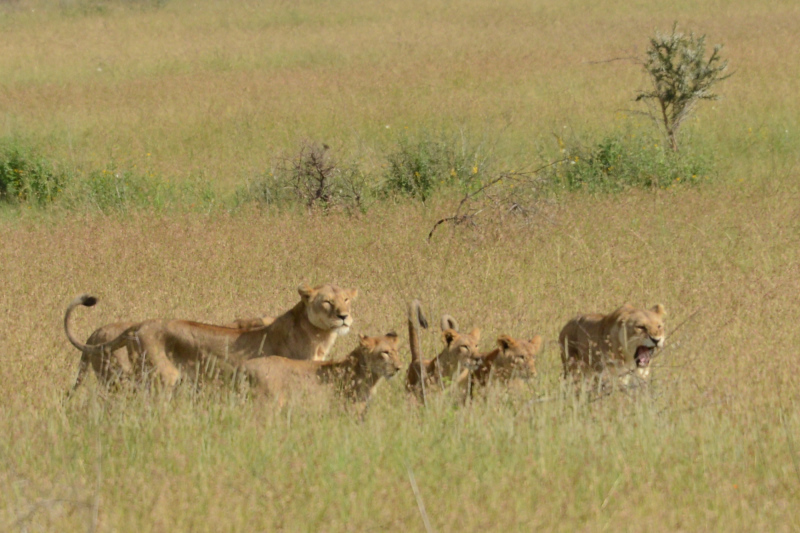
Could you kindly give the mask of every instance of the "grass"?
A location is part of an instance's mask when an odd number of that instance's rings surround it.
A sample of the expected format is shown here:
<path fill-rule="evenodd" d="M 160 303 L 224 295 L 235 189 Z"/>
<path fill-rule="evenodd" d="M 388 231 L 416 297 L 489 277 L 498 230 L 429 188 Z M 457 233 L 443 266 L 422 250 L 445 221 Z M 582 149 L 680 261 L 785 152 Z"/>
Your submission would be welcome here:
<path fill-rule="evenodd" d="M 713 5 L 612 2 L 535 6 L 522 2 L 452 4 L 363 2 L 292 3 L 46 1 L 22 1 L 0 4 L 0 136 L 83 178 L 49 209 L 0 206 L 0 383 L 0 530 L 124 531 L 425 530 L 422 506 L 433 530 L 676 530 L 793 531 L 800 505 L 800 375 L 796 356 L 800 253 L 797 74 L 797 2 L 729 3 L 723 15 Z M 545 337 L 537 381 L 511 395 L 498 390 L 464 408 L 443 397 L 423 410 L 408 401 L 399 378 L 384 384 L 363 423 L 323 397 L 279 408 L 218 386 L 180 391 L 171 402 L 147 393 L 105 396 L 89 377 L 87 386 L 66 405 L 60 399 L 76 373 L 78 354 L 65 340 L 61 323 L 66 304 L 80 292 L 99 295 L 99 305 L 75 316 L 79 337 L 110 321 L 170 316 L 219 323 L 240 317 L 279 313 L 294 304 L 301 281 L 358 287 L 353 334 L 405 333 L 405 305 L 419 296 L 432 320 L 448 311 L 466 328 L 481 327 L 486 350 L 500 334 Z M 525 213 L 489 208 L 467 224 L 442 224 L 427 242 L 433 224 L 454 212 L 460 198 L 444 193 L 420 204 L 391 197 L 353 215 L 254 208 L 213 209 L 246 184 L 269 175 L 279 154 L 293 154 L 302 139 L 325 142 L 366 175 L 386 175 L 382 166 L 401 141 L 429 133 L 466 140 L 500 171 L 535 168 L 559 156 L 558 138 L 593 151 L 601 140 L 619 132 L 646 133 L 649 125 L 625 113 L 645 79 L 630 62 L 593 62 L 639 53 L 655 29 L 667 30 L 675 19 L 724 47 L 735 75 L 719 88 L 724 100 L 700 107 L 685 131 L 714 157 L 718 177 L 695 186 L 597 195 L 586 191 L 541 195 Z M 651 387 L 585 403 L 561 394 L 557 332 L 576 312 L 609 311 L 625 301 L 638 305 L 665 304 L 669 313 L 667 347 L 656 360 Z M 423 350 L 434 354 L 441 342 L 435 327 L 423 335 Z M 344 356 L 356 340 L 352 335 L 338 340 L 333 356 Z"/>
<path fill-rule="evenodd" d="M 675 19 L 708 35 L 710 42 L 722 42 L 736 74 L 719 88 L 724 100 L 703 106 L 686 128 L 710 140 L 724 162 L 723 173 L 742 177 L 752 170 L 753 154 L 742 143 L 795 161 L 799 139 L 797 104 L 790 98 L 796 78 L 797 50 L 789 44 L 798 32 L 795 3 L 775 0 L 763 9 L 739 1 L 728 6 L 723 16 L 713 6 L 686 6 L 668 10 L 656 3 L 636 9 L 621 1 L 596 10 L 585 5 L 533 8 L 523 2 L 453 6 L 408 2 L 386 9 L 385 3 L 297 3 L 290 8 L 243 2 L 234 8 L 223 2 L 190 3 L 174 0 L 157 9 L 115 2 L 19 2 L 3 8 L 0 26 L 6 37 L 0 51 L 0 70 L 9 74 L 2 79 L 0 132 L 43 145 L 52 158 L 86 170 L 103 168 L 113 159 L 123 168 L 146 167 L 157 175 L 177 180 L 204 172 L 219 190 L 229 190 L 268 168 L 277 153 L 295 150 L 302 138 L 323 141 L 376 173 L 403 133 L 424 131 L 471 132 L 478 143 L 487 135 L 498 161 L 513 169 L 539 165 L 538 150 L 558 151 L 552 133 L 589 135 L 599 142 L 620 110 L 636 109 L 635 88 L 647 85 L 639 68 L 629 62 L 592 63 L 642 52 L 655 29 L 667 30 Z M 96 4 L 104 9 L 76 9 Z"/>
<path fill-rule="evenodd" d="M 9 528 L 85 530 L 96 510 L 98 530 L 315 530 L 418 529 L 423 525 L 408 477 L 412 472 L 435 530 L 548 529 L 790 529 L 798 502 L 797 445 L 800 440 L 798 363 L 791 355 L 800 338 L 790 322 L 797 313 L 798 263 L 797 187 L 766 179 L 763 184 L 630 194 L 607 199 L 568 196 L 537 220 L 485 219 L 475 228 L 445 226 L 428 245 L 423 239 L 445 204 L 387 206 L 356 218 L 294 214 L 183 215 L 69 218 L 34 214 L 5 224 L 0 251 L 4 272 L 0 302 L 6 332 L 0 343 L 4 358 L 0 424 L 3 463 L 0 520 Z M 248 400 L 220 387 L 193 394 L 184 389 L 171 403 L 146 394 L 103 399 L 92 383 L 65 406 L 59 400 L 76 371 L 78 355 L 66 342 L 60 322 L 67 301 L 82 291 L 98 293 L 100 305 L 77 315 L 78 334 L 85 338 L 97 325 L 124 318 L 175 316 L 213 322 L 286 309 L 297 299 L 294 287 L 304 280 L 359 287 L 355 333 L 405 332 L 404 309 L 410 297 L 421 296 L 431 317 L 451 311 L 465 327 L 482 326 L 485 349 L 502 333 L 543 336 L 548 342 L 539 360 L 540 378 L 529 389 L 508 397 L 499 391 L 462 409 L 443 399 L 424 411 L 408 402 L 399 379 L 386 383 L 363 424 L 325 400 L 284 408 Z M 577 311 L 608 311 L 622 302 L 668 305 L 670 335 L 648 391 L 616 394 L 588 405 L 560 396 L 560 363 L 555 339 L 561 326 Z M 440 344 L 436 330 L 424 334 L 423 349 L 432 354 Z M 336 343 L 334 356 L 344 356 L 355 340 L 347 336 Z"/>

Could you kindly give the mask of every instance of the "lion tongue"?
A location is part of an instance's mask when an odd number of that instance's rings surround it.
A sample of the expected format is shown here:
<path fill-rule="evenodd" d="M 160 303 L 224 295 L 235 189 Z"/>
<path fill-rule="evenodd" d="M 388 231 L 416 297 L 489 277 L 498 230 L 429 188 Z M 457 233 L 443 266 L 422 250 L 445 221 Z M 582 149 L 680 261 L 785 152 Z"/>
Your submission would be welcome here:
<path fill-rule="evenodd" d="M 635 357 L 636 362 L 638 367 L 644 367 L 648 366 L 651 358 L 652 348 L 645 346 L 638 346 Z"/>

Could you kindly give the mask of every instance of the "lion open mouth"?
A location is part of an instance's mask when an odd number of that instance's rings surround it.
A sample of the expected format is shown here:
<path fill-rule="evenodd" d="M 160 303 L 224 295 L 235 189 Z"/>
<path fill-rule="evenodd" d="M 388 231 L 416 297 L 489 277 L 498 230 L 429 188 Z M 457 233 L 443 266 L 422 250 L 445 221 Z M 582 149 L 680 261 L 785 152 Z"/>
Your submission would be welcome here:
<path fill-rule="evenodd" d="M 650 347 L 642 345 L 637 348 L 635 355 L 635 359 L 637 367 L 643 368 L 648 366 L 656 347 Z"/>

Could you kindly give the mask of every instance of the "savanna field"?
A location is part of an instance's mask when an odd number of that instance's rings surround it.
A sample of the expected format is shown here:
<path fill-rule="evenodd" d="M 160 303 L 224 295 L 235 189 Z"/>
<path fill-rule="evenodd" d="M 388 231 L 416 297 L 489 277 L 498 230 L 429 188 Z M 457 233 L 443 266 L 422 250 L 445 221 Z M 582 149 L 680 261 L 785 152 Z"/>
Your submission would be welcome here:
<path fill-rule="evenodd" d="M 33 180 L 0 198 L 0 531 L 797 531 L 800 521 L 800 108 L 798 103 L 800 4 L 793 1 L 697 3 L 388 2 L 16 1 L 0 3 L 0 172 Z M 500 334 L 545 339 L 534 380 L 512 390 L 494 387 L 465 405 L 444 393 L 421 408 L 403 389 L 405 370 L 381 386 L 363 419 L 325 393 L 280 405 L 221 383 L 180 387 L 169 399 L 156 388 L 107 393 L 92 377 L 66 402 L 80 355 L 66 340 L 62 321 L 66 305 L 81 292 L 99 296 L 98 306 L 74 312 L 79 339 L 105 323 L 169 316 L 211 323 L 284 312 L 298 301 L 297 285 L 330 283 L 358 289 L 352 333 L 337 340 L 331 357 L 342 358 L 365 335 L 399 332 L 403 361 L 409 362 L 406 311 L 410 299 L 420 298 L 432 325 L 422 336 L 422 351 L 431 358 L 442 346 L 438 317 L 450 312 L 465 330 L 481 327 L 481 349 L 490 350 Z M 626 301 L 643 308 L 663 303 L 667 310 L 667 338 L 647 385 L 587 399 L 563 391 L 558 340 L 560 328 L 578 312 L 609 312 Z M 668 32 L 674 23 L 720 44 L 733 75 L 715 88 L 721 99 L 700 102 L 681 128 L 681 161 L 674 159 L 637 93 L 649 87 L 639 60 L 656 31 Z M 323 143 L 336 168 L 323 198 L 295 179 L 298 157 Z M 648 181 L 603 182 L 622 163 L 647 170 Z M 421 180 L 408 189 L 402 167 Z"/>

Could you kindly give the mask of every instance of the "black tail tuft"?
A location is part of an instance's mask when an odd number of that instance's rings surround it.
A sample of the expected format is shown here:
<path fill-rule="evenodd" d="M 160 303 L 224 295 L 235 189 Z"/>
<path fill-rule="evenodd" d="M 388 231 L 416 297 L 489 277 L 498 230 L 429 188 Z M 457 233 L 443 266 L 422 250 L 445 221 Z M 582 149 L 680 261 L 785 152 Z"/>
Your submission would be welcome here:
<path fill-rule="evenodd" d="M 417 319 L 419 324 L 423 329 L 427 329 L 428 327 L 428 322 L 424 314 L 423 313 L 421 305 L 417 305 Z"/>
<path fill-rule="evenodd" d="M 80 302 L 83 306 L 90 307 L 94 306 L 97 302 L 99 300 L 95 297 L 90 295 L 82 295 L 80 298 Z"/>

